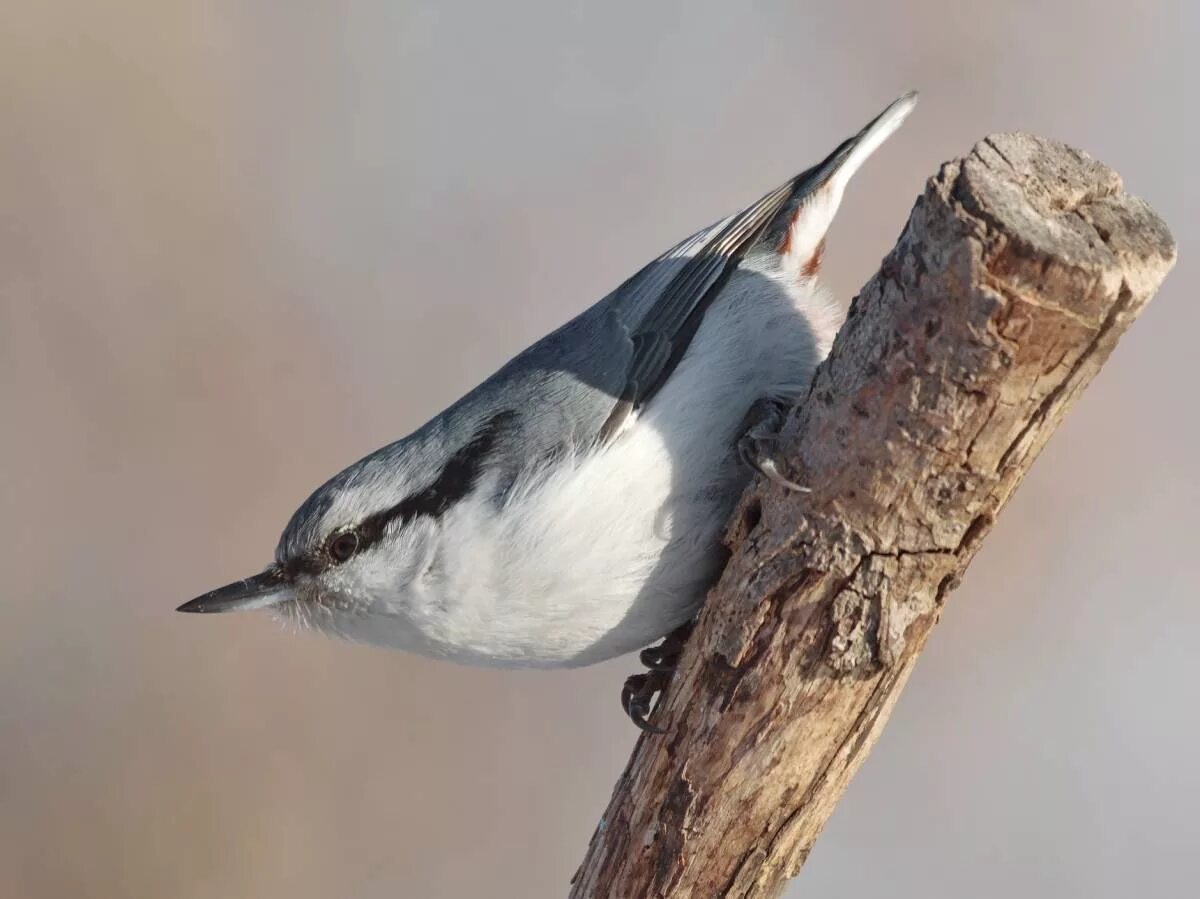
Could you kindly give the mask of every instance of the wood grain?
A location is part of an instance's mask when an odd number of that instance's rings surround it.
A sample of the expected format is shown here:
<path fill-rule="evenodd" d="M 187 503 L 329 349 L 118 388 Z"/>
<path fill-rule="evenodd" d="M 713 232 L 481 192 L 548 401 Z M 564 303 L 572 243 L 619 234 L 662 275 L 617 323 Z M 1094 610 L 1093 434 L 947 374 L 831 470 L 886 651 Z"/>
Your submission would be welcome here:
<path fill-rule="evenodd" d="M 1175 260 L 1175 242 L 1147 204 L 1124 192 L 1118 174 L 1075 149 L 1027 134 L 991 135 L 930 179 L 896 245 L 856 300 L 828 359 L 784 428 L 779 455 L 787 476 L 813 488 L 812 494 L 789 493 L 760 480 L 747 491 L 727 531 L 731 559 L 703 609 L 671 689 L 654 719 L 667 733 L 641 737 L 573 881 L 572 897 L 587 897 L 771 897 L 799 870 L 846 785 L 875 742 L 947 598 L 1047 439 L 1158 287 Z"/>

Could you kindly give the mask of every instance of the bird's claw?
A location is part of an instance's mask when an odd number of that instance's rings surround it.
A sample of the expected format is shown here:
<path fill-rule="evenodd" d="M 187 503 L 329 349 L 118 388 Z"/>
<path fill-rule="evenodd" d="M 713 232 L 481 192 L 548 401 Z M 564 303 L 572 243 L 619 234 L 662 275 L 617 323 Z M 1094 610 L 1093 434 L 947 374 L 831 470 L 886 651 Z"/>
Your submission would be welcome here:
<path fill-rule="evenodd" d="M 669 683 L 673 671 L 653 670 L 644 673 L 632 675 L 627 678 L 623 687 L 621 697 L 622 706 L 630 720 L 643 732 L 660 735 L 664 730 L 649 724 L 648 719 L 654 707 L 655 697 L 663 691 Z"/>
<path fill-rule="evenodd" d="M 651 671 L 673 671 L 677 666 L 682 646 L 678 645 L 669 645 L 666 640 L 661 644 L 643 649 L 639 655 L 639 659 L 644 666 Z"/>
<path fill-rule="evenodd" d="M 660 734 L 666 732 L 649 724 L 648 719 L 656 706 L 655 700 L 669 685 L 679 661 L 683 647 L 693 627 L 690 622 L 673 631 L 659 644 L 642 650 L 639 656 L 641 663 L 648 668 L 648 672 L 632 675 L 626 679 L 621 695 L 622 708 L 637 727 L 647 733 Z"/>
<path fill-rule="evenodd" d="M 748 463 L 753 468 L 773 483 L 789 491 L 803 493 L 811 493 L 811 488 L 799 484 L 783 475 L 773 457 L 767 456 L 759 456 Z"/>
<path fill-rule="evenodd" d="M 779 436 L 778 432 L 785 418 L 784 408 L 776 402 L 763 400 L 754 404 L 747 416 L 748 426 L 737 443 L 737 451 L 742 462 L 771 482 L 789 491 L 805 493 L 811 492 L 811 488 L 799 484 L 783 474 L 773 454 L 767 449 L 768 445 L 778 443 Z"/>

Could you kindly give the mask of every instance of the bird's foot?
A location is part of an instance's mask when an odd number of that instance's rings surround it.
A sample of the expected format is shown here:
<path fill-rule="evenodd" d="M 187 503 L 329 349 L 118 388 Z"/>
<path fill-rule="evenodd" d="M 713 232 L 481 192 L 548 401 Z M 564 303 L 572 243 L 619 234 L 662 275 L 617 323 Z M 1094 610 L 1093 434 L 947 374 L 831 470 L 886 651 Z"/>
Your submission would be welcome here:
<path fill-rule="evenodd" d="M 798 484 L 783 474 L 775 457 L 775 452 L 779 439 L 779 431 L 786 417 L 786 409 L 781 403 L 762 398 L 752 406 L 746 417 L 746 426 L 742 437 L 738 440 L 737 451 L 742 462 L 779 486 L 794 492 L 811 492 L 811 488 Z"/>
<path fill-rule="evenodd" d="M 622 706 L 630 719 L 639 729 L 647 733 L 658 734 L 665 733 L 663 729 L 651 725 L 648 720 L 655 705 L 655 698 L 663 691 L 670 682 L 673 672 L 657 670 L 629 676 L 624 683 L 621 695 Z"/>
<path fill-rule="evenodd" d="M 644 649 L 638 658 L 649 670 L 643 673 L 632 675 L 626 679 L 621 695 L 622 706 L 633 723 L 644 732 L 659 734 L 665 731 L 649 724 L 648 718 L 657 706 L 656 697 L 663 693 L 673 677 L 684 645 L 693 628 L 690 621 L 669 634 L 660 644 Z"/>

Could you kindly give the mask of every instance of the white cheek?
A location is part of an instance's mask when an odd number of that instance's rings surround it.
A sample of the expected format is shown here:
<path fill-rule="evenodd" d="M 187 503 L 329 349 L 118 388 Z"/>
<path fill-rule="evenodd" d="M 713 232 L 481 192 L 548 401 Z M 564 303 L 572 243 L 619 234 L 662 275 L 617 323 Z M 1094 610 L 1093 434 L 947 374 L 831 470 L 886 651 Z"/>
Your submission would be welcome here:
<path fill-rule="evenodd" d="M 431 526 L 431 532 L 426 534 L 416 550 L 415 555 L 419 560 L 414 580 L 427 587 L 441 580 L 444 573 L 442 566 L 444 560 L 441 551 L 441 542 L 438 538 L 438 534 L 435 528 Z"/>
<path fill-rule="evenodd" d="M 404 613 L 412 606 L 421 602 L 422 589 L 431 576 L 437 556 L 436 523 L 420 520 L 411 522 L 398 533 L 390 534 L 369 550 L 342 567 L 343 572 L 335 589 L 351 598 L 363 612 L 373 609 L 390 614 Z"/>

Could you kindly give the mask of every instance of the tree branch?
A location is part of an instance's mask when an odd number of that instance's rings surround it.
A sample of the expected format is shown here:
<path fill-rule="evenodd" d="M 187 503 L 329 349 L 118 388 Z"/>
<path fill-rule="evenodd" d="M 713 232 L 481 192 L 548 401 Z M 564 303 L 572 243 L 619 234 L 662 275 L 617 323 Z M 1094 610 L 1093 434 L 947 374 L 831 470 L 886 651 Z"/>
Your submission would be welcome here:
<path fill-rule="evenodd" d="M 749 487 L 727 531 L 732 557 L 702 612 L 656 723 L 667 733 L 641 737 L 574 879 L 573 898 L 775 897 L 801 866 L 849 780 L 874 744 L 950 592 L 1045 442 L 1162 281 L 1176 258 L 1172 236 L 1146 203 L 1124 192 L 1117 174 L 1079 151 L 1037 137 L 1010 134 L 989 137 L 930 179 L 896 245 L 854 303 L 831 353 L 784 429 L 780 456 L 788 476 L 813 488 L 812 494 L 788 493 L 761 480 Z"/>

